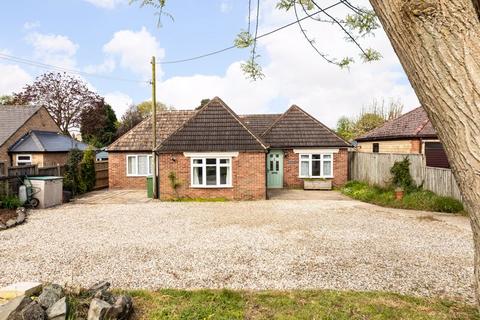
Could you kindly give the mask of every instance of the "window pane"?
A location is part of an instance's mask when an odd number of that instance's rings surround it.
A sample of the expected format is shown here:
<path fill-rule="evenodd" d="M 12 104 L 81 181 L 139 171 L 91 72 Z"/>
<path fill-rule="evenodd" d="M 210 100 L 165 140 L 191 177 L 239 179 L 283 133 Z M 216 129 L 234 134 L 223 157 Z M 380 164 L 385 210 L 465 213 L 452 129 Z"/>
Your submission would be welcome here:
<path fill-rule="evenodd" d="M 229 163 L 229 159 L 220 159 L 219 162 L 220 160 L 220 164 L 228 164 Z"/>
<path fill-rule="evenodd" d="M 273 160 L 270 160 L 270 171 L 272 171 L 274 170 L 273 167 L 274 169 Z"/>
<path fill-rule="evenodd" d="M 301 176 L 309 176 L 309 162 L 307 161 L 302 161 L 301 164 Z"/>
<path fill-rule="evenodd" d="M 154 164 L 153 161 L 153 156 L 149 156 L 149 163 L 148 174 L 151 175 L 153 174 L 153 168 Z"/>
<path fill-rule="evenodd" d="M 319 154 L 313 154 L 312 157 L 312 159 L 320 159 L 321 155 Z"/>
<path fill-rule="evenodd" d="M 207 166 L 206 169 L 206 184 L 209 185 L 215 185 L 217 184 L 216 177 L 216 170 L 217 170 L 216 166 Z M 207 162 L 208 164 L 208 159 Z"/>
<path fill-rule="evenodd" d="M 323 164 L 323 170 L 324 176 L 331 176 L 332 174 L 332 162 L 330 161 L 324 161 Z"/>
<path fill-rule="evenodd" d="M 322 162 L 318 161 L 312 161 L 312 176 L 320 176 L 320 163 Z"/>
<path fill-rule="evenodd" d="M 330 154 L 326 154 L 322 156 L 324 157 L 323 158 L 326 160 L 330 160 L 332 156 Z"/>
<path fill-rule="evenodd" d="M 194 167 L 193 170 L 193 185 L 202 185 L 203 183 L 203 167 Z"/>
<path fill-rule="evenodd" d="M 223 185 L 230 185 L 230 179 L 228 172 L 229 174 L 229 168 L 227 167 L 220 167 L 220 184 Z"/>
<path fill-rule="evenodd" d="M 30 161 L 30 156 L 18 156 L 18 160 L 23 160 Z"/>
<path fill-rule="evenodd" d="M 127 158 L 128 166 L 128 174 L 132 175 L 136 173 L 135 171 L 136 163 L 136 158 L 134 157 L 129 157 Z"/>
<path fill-rule="evenodd" d="M 216 160 L 218 159 L 206 159 L 206 163 L 207 165 L 210 164 L 216 164 Z"/>
<path fill-rule="evenodd" d="M 304 160 L 308 160 L 309 159 L 309 155 L 301 155 L 301 159 Z"/>
<path fill-rule="evenodd" d="M 138 156 L 138 175 L 147 175 L 148 173 L 148 156 L 144 155 L 142 156 Z"/>
<path fill-rule="evenodd" d="M 276 164 L 276 171 L 280 171 L 279 167 L 279 163 L 280 163 L 277 159 Z"/>
<path fill-rule="evenodd" d="M 193 164 L 202 164 L 203 163 L 203 159 L 193 159 Z"/>

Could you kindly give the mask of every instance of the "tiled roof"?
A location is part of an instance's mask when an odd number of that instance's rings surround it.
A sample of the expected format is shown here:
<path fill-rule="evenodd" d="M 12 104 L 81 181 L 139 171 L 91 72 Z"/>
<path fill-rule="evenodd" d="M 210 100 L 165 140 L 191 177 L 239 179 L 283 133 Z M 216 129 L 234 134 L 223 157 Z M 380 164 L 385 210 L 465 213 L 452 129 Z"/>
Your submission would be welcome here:
<path fill-rule="evenodd" d="M 437 138 L 437 134 L 430 121 L 427 114 L 423 108 L 424 107 L 419 107 L 395 119 L 388 121 L 383 125 L 357 138 L 356 141 L 371 141 L 389 139 L 416 138 Z"/>
<path fill-rule="evenodd" d="M 350 147 L 351 145 L 338 136 L 326 126 L 297 106 L 293 105 L 280 117 L 262 134 L 261 139 L 274 148 L 303 147 Z"/>
<path fill-rule="evenodd" d="M 4 144 L 6 140 L 12 136 L 20 127 L 38 111 L 42 107 L 34 106 L 0 106 L 0 146 Z"/>
<path fill-rule="evenodd" d="M 264 151 L 266 148 L 259 139 L 220 98 L 216 97 L 201 108 L 175 132 L 162 142 L 157 150 L 160 152 L 183 152 L 187 151 L 200 152 L 223 151 Z"/>
<path fill-rule="evenodd" d="M 269 128 L 273 122 L 277 120 L 282 114 L 250 114 L 248 115 L 239 115 L 239 117 L 248 128 L 255 134 L 259 136 Z"/>
<path fill-rule="evenodd" d="M 149 117 L 130 130 L 118 139 L 107 148 L 107 151 L 111 152 L 118 151 L 152 151 L 152 124 L 151 117 Z M 182 125 L 186 121 L 195 113 L 191 110 L 174 110 L 172 111 L 159 111 L 157 114 L 157 144 L 159 144 Z"/>
<path fill-rule="evenodd" d="M 19 153 L 28 152 L 67 152 L 75 148 L 82 150 L 88 149 L 88 145 L 82 142 L 76 140 L 68 136 L 55 132 L 41 131 L 33 130 L 25 135 L 9 148 L 9 152 Z"/>

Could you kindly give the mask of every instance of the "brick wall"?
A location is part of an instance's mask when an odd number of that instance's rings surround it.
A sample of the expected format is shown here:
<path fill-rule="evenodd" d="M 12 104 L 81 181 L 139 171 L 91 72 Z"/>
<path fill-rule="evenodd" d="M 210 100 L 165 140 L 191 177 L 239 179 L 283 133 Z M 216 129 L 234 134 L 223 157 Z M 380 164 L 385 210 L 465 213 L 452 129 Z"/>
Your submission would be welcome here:
<path fill-rule="evenodd" d="M 190 158 L 186 158 L 182 153 L 166 154 L 159 155 L 160 179 L 160 199 L 167 200 L 176 197 L 175 191 L 171 188 L 168 176 L 170 172 L 175 172 L 178 180 L 181 182 L 181 186 L 177 189 L 179 197 L 204 198 L 215 198 L 220 197 L 232 200 L 252 200 L 265 199 L 266 195 L 265 176 L 266 172 L 265 165 L 265 153 L 253 152 L 240 152 L 238 156 L 232 158 L 232 188 L 194 188 L 190 187 Z"/>
<path fill-rule="evenodd" d="M 151 154 L 149 153 L 139 153 L 113 152 L 109 152 L 108 168 L 109 174 L 109 188 L 130 189 L 142 189 L 146 190 L 146 177 L 128 177 L 126 170 L 126 156 L 130 154 Z"/>
<path fill-rule="evenodd" d="M 299 178 L 299 154 L 294 153 L 292 149 L 284 150 L 285 157 L 284 160 L 284 188 L 303 188 L 303 180 Z M 344 185 L 348 179 L 348 149 L 340 149 L 338 153 L 334 153 L 333 162 L 333 171 L 334 177 L 332 183 L 336 187 Z"/>
<path fill-rule="evenodd" d="M 0 148 L 0 161 L 6 162 L 8 166 L 12 165 L 10 158 L 8 154 L 8 148 L 12 146 L 16 142 L 25 134 L 32 130 L 39 130 L 57 132 L 61 131 L 49 114 L 45 108 L 40 108 L 30 119 L 26 121 L 24 125 L 17 130 Z"/>

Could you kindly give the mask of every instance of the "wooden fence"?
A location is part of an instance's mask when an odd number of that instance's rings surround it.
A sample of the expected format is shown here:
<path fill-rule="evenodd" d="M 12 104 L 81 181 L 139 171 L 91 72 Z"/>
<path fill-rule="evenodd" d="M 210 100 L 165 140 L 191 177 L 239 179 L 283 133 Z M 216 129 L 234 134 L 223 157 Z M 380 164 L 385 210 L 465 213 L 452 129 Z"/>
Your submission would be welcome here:
<path fill-rule="evenodd" d="M 95 161 L 96 180 L 94 188 L 94 190 L 106 188 L 108 188 L 109 184 L 108 165 L 108 161 L 97 161 L 96 163 Z"/>
<path fill-rule="evenodd" d="M 456 182 L 450 169 L 436 168 L 426 166 L 423 154 L 387 154 L 377 153 L 349 152 L 349 179 L 362 181 L 381 186 L 387 186 L 391 181 L 391 177 L 390 169 L 396 161 L 400 161 L 407 157 L 410 161 L 410 172 L 416 184 L 421 185 L 426 189 L 443 196 L 450 196 L 462 201 L 462 198 Z"/>

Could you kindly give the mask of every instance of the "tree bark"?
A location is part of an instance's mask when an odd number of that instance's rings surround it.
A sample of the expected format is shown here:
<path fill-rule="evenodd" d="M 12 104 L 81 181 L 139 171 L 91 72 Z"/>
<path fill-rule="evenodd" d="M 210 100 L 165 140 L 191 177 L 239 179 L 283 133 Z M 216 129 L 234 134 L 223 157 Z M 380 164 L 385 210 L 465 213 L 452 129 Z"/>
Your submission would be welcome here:
<path fill-rule="evenodd" d="M 421 103 L 427 112 L 446 150 L 453 172 L 463 196 L 466 208 L 469 213 L 472 228 L 475 251 L 475 280 L 477 301 L 480 305 L 480 142 L 480 37 L 479 0 L 370 0 L 392 44 Z"/>

